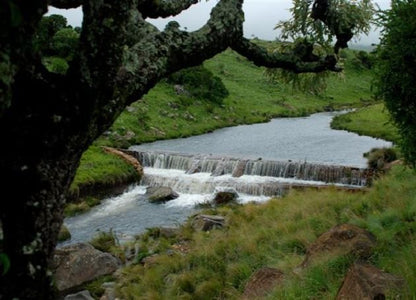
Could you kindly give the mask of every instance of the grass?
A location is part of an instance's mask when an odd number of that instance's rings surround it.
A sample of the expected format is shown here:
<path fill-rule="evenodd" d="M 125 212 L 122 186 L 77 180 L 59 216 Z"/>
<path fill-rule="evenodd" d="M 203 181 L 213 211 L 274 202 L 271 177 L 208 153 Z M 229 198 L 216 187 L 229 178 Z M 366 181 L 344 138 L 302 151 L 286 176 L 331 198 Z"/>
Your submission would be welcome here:
<path fill-rule="evenodd" d="M 346 223 L 355 224 L 372 232 L 377 237 L 377 246 L 369 261 L 382 269 L 405 278 L 409 284 L 409 295 L 416 295 L 416 266 L 413 259 L 416 248 L 416 173 L 412 170 L 401 167 L 395 167 L 390 174 L 376 181 L 373 187 L 365 192 L 344 192 L 331 189 L 320 191 L 313 190 L 293 191 L 283 198 L 272 200 L 264 204 L 252 204 L 236 207 L 221 207 L 207 212 L 226 216 L 228 223 L 226 228 L 209 232 L 194 232 L 189 225 L 184 225 L 181 233 L 175 239 L 151 238 L 147 235 L 141 242 L 141 247 L 150 253 L 159 253 L 151 266 L 134 265 L 124 268 L 118 283 L 118 292 L 121 298 L 128 299 L 239 299 L 250 275 L 259 268 L 267 266 L 278 268 L 285 273 L 284 284 L 273 291 L 268 299 L 333 299 L 348 268 L 356 258 L 350 255 L 328 255 L 317 261 L 301 272 L 292 272 L 305 258 L 305 249 L 321 234 L 337 224 Z M 186 254 L 172 250 L 178 242 L 186 243 L 191 250 Z"/>
<path fill-rule="evenodd" d="M 360 134 L 388 140 L 397 143 L 399 139 L 399 134 L 397 128 L 391 123 L 389 113 L 381 102 L 377 104 L 360 108 L 353 112 L 347 114 L 336 116 L 331 123 L 331 128 L 351 131 Z"/>
<path fill-rule="evenodd" d="M 93 206 L 97 205 L 100 201 L 99 199 L 105 191 L 112 187 L 125 183 L 138 181 L 139 177 L 135 168 L 117 156 L 107 153 L 100 147 L 93 145 L 82 156 L 81 161 L 74 180 L 70 189 L 71 198 L 74 199 L 74 203 L 70 203 L 66 206 L 65 215 L 70 216 L 87 211 Z"/>

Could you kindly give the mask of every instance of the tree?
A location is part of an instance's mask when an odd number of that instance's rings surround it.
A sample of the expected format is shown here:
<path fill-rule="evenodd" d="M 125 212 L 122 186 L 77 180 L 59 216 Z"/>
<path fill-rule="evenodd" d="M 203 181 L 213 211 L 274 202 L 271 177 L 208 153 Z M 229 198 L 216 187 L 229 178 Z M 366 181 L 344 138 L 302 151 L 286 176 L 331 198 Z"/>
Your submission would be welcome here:
<path fill-rule="evenodd" d="M 416 13 L 416 2 L 411 0 L 392 0 L 391 10 L 384 13 L 381 20 L 384 27 L 382 38 L 379 46 L 377 50 L 378 55 L 377 68 L 377 86 L 379 96 L 384 99 L 386 106 L 399 130 L 401 137 L 400 145 L 405 158 L 414 168 L 416 164 L 416 88 L 415 84 L 416 80 L 416 21 L 415 17 Z"/>
<path fill-rule="evenodd" d="M 63 209 L 68 189 L 79 163 L 81 155 L 94 139 L 107 129 L 126 106 L 140 98 L 161 79 L 180 69 L 201 64 L 205 60 L 230 47 L 259 65 L 288 69 L 298 73 L 328 70 L 339 71 L 334 55 L 321 57 L 295 53 L 270 53 L 243 37 L 243 0 L 221 0 L 212 11 L 209 21 L 199 30 L 191 33 L 180 31 L 178 23 L 172 22 L 161 32 L 145 21 L 146 17 L 165 17 L 177 14 L 195 4 L 198 0 L 120 0 L 116 1 L 108 0 L 7 0 L 0 3 L 0 134 L 3 146 L 0 150 L 0 173 L 2 180 L 2 198 L 0 216 L 4 234 L 0 251 L 9 258 L 10 267 L 6 273 L 0 276 L 0 299 L 54 299 L 51 286 L 51 273 L 47 266 L 56 245 L 58 232 L 63 220 Z M 84 18 L 77 51 L 65 74 L 49 72 L 42 64 L 41 56 L 33 41 L 48 5 L 60 8 L 74 8 L 82 5 Z M 331 7 L 329 0 L 319 0 L 319 20 L 332 26 L 337 22 L 332 18 L 328 24 L 325 11 Z"/>

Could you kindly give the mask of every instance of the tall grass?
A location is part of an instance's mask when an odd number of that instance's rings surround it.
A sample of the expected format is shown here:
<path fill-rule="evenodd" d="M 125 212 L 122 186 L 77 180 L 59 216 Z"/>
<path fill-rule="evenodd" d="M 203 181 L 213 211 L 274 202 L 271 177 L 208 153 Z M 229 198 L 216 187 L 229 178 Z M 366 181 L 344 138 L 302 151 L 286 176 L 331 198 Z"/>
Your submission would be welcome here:
<path fill-rule="evenodd" d="M 346 271 L 355 258 L 350 255 L 327 255 L 317 260 L 304 270 L 297 268 L 305 257 L 305 250 L 319 235 L 340 223 L 350 223 L 358 225 L 372 232 L 377 237 L 377 246 L 369 261 L 387 271 L 404 277 L 408 281 L 411 295 L 416 295 L 416 274 L 412 257 L 415 253 L 416 207 L 416 175 L 414 171 L 396 166 L 389 175 L 376 181 L 373 187 L 364 192 L 347 192 L 334 189 L 320 190 L 293 191 L 287 196 L 280 199 L 274 199 L 264 204 L 251 204 L 231 208 L 223 207 L 209 210 L 209 213 L 224 215 L 228 221 L 225 229 L 208 232 L 195 232 L 185 225 L 190 252 L 186 254 L 167 250 L 175 248 L 166 243 L 164 247 L 156 250 L 158 254 L 153 265 L 147 267 L 136 265 L 125 268 L 119 284 L 120 297 L 128 299 L 239 299 L 249 276 L 256 270 L 264 266 L 280 268 L 285 274 L 284 284 L 273 291 L 269 299 L 333 299 L 341 283 Z M 151 253 L 163 238 L 146 240 L 146 245 Z"/>

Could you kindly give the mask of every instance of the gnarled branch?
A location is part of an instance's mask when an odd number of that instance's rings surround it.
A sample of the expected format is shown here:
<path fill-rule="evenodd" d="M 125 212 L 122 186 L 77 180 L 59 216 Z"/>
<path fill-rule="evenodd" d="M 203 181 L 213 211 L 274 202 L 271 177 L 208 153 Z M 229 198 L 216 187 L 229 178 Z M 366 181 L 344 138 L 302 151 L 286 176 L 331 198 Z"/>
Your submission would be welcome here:
<path fill-rule="evenodd" d="M 293 71 L 293 72 L 298 73 L 314 72 L 315 73 L 327 70 L 338 72 L 342 70 L 336 66 L 337 60 L 332 54 L 325 57 L 316 57 L 314 61 L 310 60 L 306 62 L 303 58 L 298 56 L 294 53 L 290 54 L 280 53 L 276 52 L 270 53 L 266 49 L 244 38 L 231 46 L 235 51 L 249 59 L 257 66 L 264 66 L 270 68 L 280 68 Z"/>
<path fill-rule="evenodd" d="M 67 9 L 76 8 L 82 5 L 83 4 L 83 0 L 49 0 L 48 3 L 51 6 L 61 9 Z"/>
<path fill-rule="evenodd" d="M 200 0 L 162 0 L 158 1 L 152 0 L 141 0 L 139 3 L 138 8 L 144 18 L 148 17 L 152 18 L 156 18 L 160 17 L 164 18 L 177 15 L 183 11 L 187 9 L 192 5 L 197 3 Z"/>

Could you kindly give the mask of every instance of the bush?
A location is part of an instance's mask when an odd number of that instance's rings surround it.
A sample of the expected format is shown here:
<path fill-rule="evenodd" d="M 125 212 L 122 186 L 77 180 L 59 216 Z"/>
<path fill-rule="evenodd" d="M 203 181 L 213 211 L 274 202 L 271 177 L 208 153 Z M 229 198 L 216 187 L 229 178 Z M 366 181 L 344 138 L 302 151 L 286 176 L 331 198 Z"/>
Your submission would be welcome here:
<path fill-rule="evenodd" d="M 213 73 L 202 66 L 194 67 L 182 70 L 171 75 L 168 79 L 168 83 L 183 85 L 186 91 L 189 92 L 192 97 L 202 100 L 206 100 L 218 104 L 222 104 L 224 98 L 228 96 L 228 91 L 224 85 L 219 77 L 213 75 Z"/>
<path fill-rule="evenodd" d="M 365 154 L 365 155 L 368 159 L 368 166 L 370 169 L 377 170 L 379 171 L 383 169 L 387 163 L 391 162 L 397 159 L 397 155 L 396 151 L 392 148 L 375 148 L 370 151 L 370 152 Z"/>
<path fill-rule="evenodd" d="M 416 124 L 415 120 L 416 112 L 416 37 L 415 33 L 416 29 L 416 2 L 408 0 L 392 0 L 391 10 L 384 13 L 382 17 L 385 26 L 380 44 L 378 48 L 377 79 L 378 96 L 384 99 L 386 106 L 399 130 L 401 137 L 400 145 L 405 158 L 411 165 L 416 166 Z"/>

